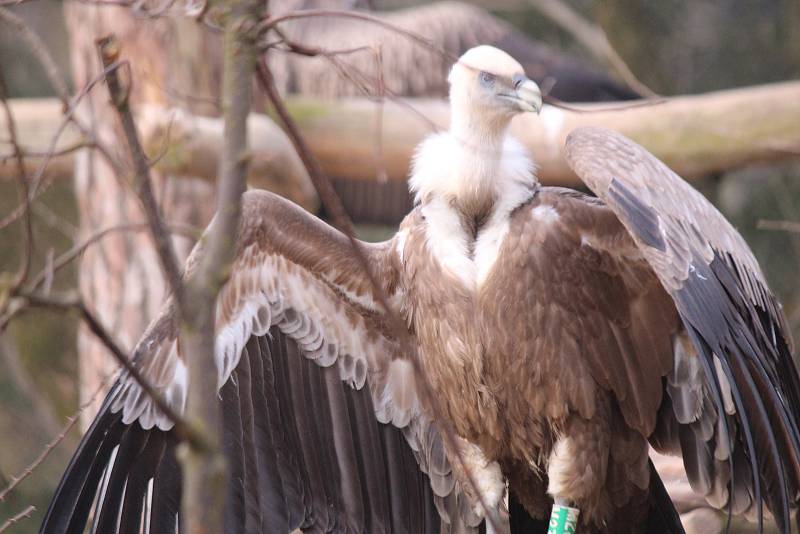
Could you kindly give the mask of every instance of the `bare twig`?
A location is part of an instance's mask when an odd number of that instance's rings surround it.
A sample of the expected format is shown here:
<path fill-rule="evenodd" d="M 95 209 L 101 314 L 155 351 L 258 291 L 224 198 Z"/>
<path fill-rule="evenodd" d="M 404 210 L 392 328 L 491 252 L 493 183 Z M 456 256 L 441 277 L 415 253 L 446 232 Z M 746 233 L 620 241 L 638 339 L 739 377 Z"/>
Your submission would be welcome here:
<path fill-rule="evenodd" d="M 800 222 L 760 219 L 757 224 L 757 229 L 764 230 L 781 231 L 800 234 Z"/>
<path fill-rule="evenodd" d="M 79 228 L 73 222 L 62 216 L 56 213 L 44 203 L 35 203 L 31 205 L 31 210 L 33 214 L 44 222 L 47 226 L 56 231 L 71 241 L 75 241 L 79 233 Z"/>
<path fill-rule="evenodd" d="M 262 34 L 266 34 L 268 30 L 272 29 L 282 22 L 298 19 L 315 17 L 348 18 L 369 22 L 404 36 L 413 41 L 433 51 L 454 62 L 459 59 L 422 35 L 395 25 L 377 16 L 362 12 L 336 9 L 306 9 L 286 13 L 265 19 L 259 26 L 259 30 Z"/>
<path fill-rule="evenodd" d="M 45 447 L 33 462 L 26 467 L 20 474 L 11 478 L 6 488 L 0 494 L 0 502 L 3 502 L 8 496 L 18 485 L 35 471 L 47 458 L 56 447 L 62 442 L 78 420 L 83 412 L 94 403 L 97 398 L 105 389 L 106 384 L 114 376 L 114 372 L 105 378 L 89 399 L 85 402 L 67 419 L 66 423 L 61 430 Z"/>
<path fill-rule="evenodd" d="M 32 514 L 36 509 L 36 507 L 30 504 L 29 506 L 17 514 L 5 521 L 0 527 L 0 533 L 5 531 L 12 526 L 17 523 L 24 519 L 30 518 Z"/>
<path fill-rule="evenodd" d="M 19 292 L 19 297 L 24 299 L 29 306 L 65 310 L 72 309 L 77 310 L 89 329 L 95 336 L 111 353 L 116 360 L 133 379 L 146 395 L 150 397 L 156 407 L 173 423 L 176 434 L 182 439 L 198 447 L 207 447 L 204 436 L 191 427 L 163 398 L 150 382 L 145 378 L 130 358 L 77 294 L 66 294 L 43 296 L 36 293 Z"/>
<path fill-rule="evenodd" d="M 0 358 L 9 379 L 13 381 L 14 386 L 30 409 L 30 417 L 48 436 L 56 433 L 60 427 L 58 420 L 49 402 L 33 381 L 30 372 L 26 369 L 16 345 L 9 337 L 0 333 Z M 2 500 L 2 495 L 0 495 L 0 503 Z"/>
<path fill-rule="evenodd" d="M 92 148 L 96 147 L 95 143 L 88 141 L 80 141 L 58 150 L 49 153 L 49 157 L 57 157 L 67 155 L 84 148 Z M 24 147 L 20 147 L 24 159 L 33 158 L 40 158 L 47 157 L 48 153 L 43 151 L 38 151 L 27 149 Z M 9 155 L 0 155 L 0 165 L 11 159 L 15 158 L 16 154 L 11 154 Z"/>
<path fill-rule="evenodd" d="M 260 51 L 263 52 L 270 48 L 275 47 L 280 44 L 284 45 L 286 49 L 278 49 L 284 52 L 288 52 L 309 57 L 324 56 L 329 57 L 341 55 L 350 55 L 362 52 L 371 51 L 374 47 L 368 45 L 332 50 L 311 46 L 292 40 L 288 36 L 277 24 L 272 30 L 281 38 L 274 42 L 269 42 L 264 44 L 259 47 Z"/>
<path fill-rule="evenodd" d="M 568 32 L 590 52 L 598 59 L 613 69 L 620 79 L 640 95 L 652 98 L 659 96 L 636 77 L 625 62 L 612 46 L 602 28 L 588 21 L 565 3 L 559 0 L 528 0 L 528 3 Z"/>
<path fill-rule="evenodd" d="M 543 100 L 546 104 L 569 111 L 580 114 L 587 114 L 605 112 L 623 111 L 638 108 L 656 106 L 668 102 L 668 98 L 658 97 L 643 99 L 621 104 L 598 104 L 594 103 L 590 104 L 588 108 L 569 104 L 550 95 L 543 94 Z"/>
<path fill-rule="evenodd" d="M 25 167 L 21 149 L 18 141 L 16 123 L 7 100 L 5 80 L 2 71 L 0 71 L 0 102 L 6 115 L 7 128 L 17 168 L 16 176 L 22 211 L 23 221 L 21 231 L 21 237 L 23 245 L 23 249 L 17 274 L 11 288 L 12 292 L 26 281 L 30 269 L 33 246 L 33 235 L 27 179 L 25 175 Z M 0 18 L 5 10 L 0 7 Z"/>
<path fill-rule="evenodd" d="M 283 124 L 299 155 L 306 167 L 326 211 L 330 216 L 334 225 L 346 235 L 350 243 L 353 253 L 385 312 L 385 317 L 390 328 L 401 348 L 402 353 L 409 354 L 417 383 L 422 385 L 422 396 L 424 401 L 430 408 L 435 422 L 441 430 L 447 447 L 453 452 L 460 464 L 472 489 L 486 512 L 486 520 L 496 528 L 497 519 L 487 505 L 457 442 L 455 432 L 447 419 L 429 382 L 423 371 L 416 346 L 404 322 L 390 304 L 387 296 L 368 261 L 360 243 L 355 236 L 352 223 L 340 199 L 333 188 L 329 180 L 325 177 L 291 116 L 282 101 L 274 82 L 274 78 L 264 58 L 258 64 L 257 75 L 259 82 Z"/>
<path fill-rule="evenodd" d="M 151 187 L 150 167 L 139 140 L 137 129 L 129 105 L 129 87 L 124 87 L 119 77 L 117 69 L 110 69 L 106 75 L 106 81 L 111 97 L 112 102 L 119 116 L 130 153 L 136 176 L 135 189 L 143 207 L 165 277 L 181 308 L 183 289 L 178 261 L 171 238 L 162 217 Z M 104 69 L 107 69 L 119 61 L 120 49 L 118 41 L 111 35 L 97 40 L 97 46 Z"/>
<path fill-rule="evenodd" d="M 85 250 L 95 243 L 112 233 L 123 232 L 141 232 L 149 229 L 150 225 L 146 222 L 132 223 L 124 223 L 101 229 L 74 246 L 54 260 L 51 268 L 53 273 L 57 272 L 76 259 L 85 252 Z M 167 226 L 171 232 L 177 234 L 197 240 L 201 233 L 198 229 L 185 225 L 175 224 L 171 224 Z M 43 270 L 30 282 L 30 288 L 34 290 L 38 289 L 45 281 L 48 273 Z"/>
<path fill-rule="evenodd" d="M 98 83 L 104 79 L 107 73 L 120 67 L 123 63 L 114 63 L 93 78 L 70 102 L 58 127 L 52 137 L 44 158 L 30 182 L 33 186 L 29 188 L 29 201 L 33 202 L 49 185 L 41 187 L 43 174 L 56 151 L 56 146 L 61 135 L 70 123 L 77 125 L 86 138 L 93 139 L 92 146 L 101 153 L 118 176 L 122 174 L 121 168 L 109 150 L 100 143 L 81 125 L 77 122 L 74 116 L 78 105 L 93 88 Z M 24 206 L 20 206 L 0 221 L 0 230 L 17 221 L 24 213 Z"/>
<path fill-rule="evenodd" d="M 378 100 L 378 106 L 375 117 L 375 139 L 374 146 L 375 162 L 377 170 L 377 178 L 379 182 L 388 182 L 388 174 L 384 162 L 383 137 L 383 126 L 384 106 L 386 91 L 383 68 L 383 62 L 382 47 L 379 45 L 374 49 L 377 77 L 376 95 Z"/>
<path fill-rule="evenodd" d="M 80 414 L 84 410 L 80 410 L 78 413 L 68 418 L 67 423 L 59 434 L 52 440 L 48 443 L 38 457 L 22 471 L 19 475 L 12 477 L 8 486 L 0 494 L 0 502 L 3 502 L 11 492 L 15 490 L 18 485 L 29 476 L 38 468 L 65 437 L 79 419 Z"/>
<path fill-rule="evenodd" d="M 33 54 L 42 66 L 46 75 L 57 95 L 65 106 L 69 99 L 69 92 L 67 84 L 56 63 L 50 54 L 42 39 L 20 18 L 6 9 L 0 7 L 0 22 L 10 27 L 11 29 L 26 45 L 27 50 Z"/>
<path fill-rule="evenodd" d="M 80 101 L 94 86 L 98 81 L 102 80 L 106 73 L 96 77 L 92 80 L 71 100 L 67 84 L 55 61 L 42 40 L 37 33 L 27 26 L 23 20 L 5 9 L 0 8 L 0 22 L 5 23 L 27 43 L 28 47 L 44 70 L 63 107 L 64 123 L 55 136 L 43 163 L 32 180 L 31 197 L 32 202 L 38 191 L 40 178 L 55 150 L 55 145 L 63 129 L 69 123 L 75 125 L 87 139 L 94 140 L 93 144 L 104 156 L 119 175 L 119 167 L 109 151 L 95 140 L 91 133 L 74 115 L 74 111 Z M 116 65 L 109 70 L 117 69 Z"/>

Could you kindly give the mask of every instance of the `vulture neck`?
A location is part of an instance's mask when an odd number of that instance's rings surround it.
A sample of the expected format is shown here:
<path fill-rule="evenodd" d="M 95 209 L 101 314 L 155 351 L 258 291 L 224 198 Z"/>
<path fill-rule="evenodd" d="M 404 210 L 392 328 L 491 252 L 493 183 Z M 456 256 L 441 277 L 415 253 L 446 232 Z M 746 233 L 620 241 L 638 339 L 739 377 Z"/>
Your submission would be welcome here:
<path fill-rule="evenodd" d="M 452 161 L 456 164 L 456 174 L 452 177 L 457 183 L 446 195 L 452 204 L 464 217 L 479 221 L 490 214 L 494 205 L 502 195 L 505 184 L 502 179 L 506 140 L 508 136 L 509 119 L 491 121 L 475 113 L 462 113 L 458 114 L 454 112 L 449 134 L 453 139 L 456 153 Z"/>
<path fill-rule="evenodd" d="M 467 112 L 454 106 L 452 110 L 452 121 L 449 131 L 431 136 L 421 144 L 415 157 L 410 185 L 418 203 L 425 204 L 434 203 L 455 211 L 474 236 L 489 218 L 506 217 L 513 209 L 532 197 L 537 183 L 533 171 L 533 164 L 521 144 L 508 134 L 510 117 L 489 118 L 473 110 Z"/>

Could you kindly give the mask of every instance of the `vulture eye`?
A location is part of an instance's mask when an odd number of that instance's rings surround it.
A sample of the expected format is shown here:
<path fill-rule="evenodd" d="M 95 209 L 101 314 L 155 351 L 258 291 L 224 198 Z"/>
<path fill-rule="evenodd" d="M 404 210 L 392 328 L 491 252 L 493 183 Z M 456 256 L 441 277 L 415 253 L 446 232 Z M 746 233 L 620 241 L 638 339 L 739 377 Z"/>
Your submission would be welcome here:
<path fill-rule="evenodd" d="M 495 81 L 495 77 L 493 74 L 483 71 L 481 71 L 479 75 L 479 79 L 482 85 L 486 87 L 492 87 Z"/>

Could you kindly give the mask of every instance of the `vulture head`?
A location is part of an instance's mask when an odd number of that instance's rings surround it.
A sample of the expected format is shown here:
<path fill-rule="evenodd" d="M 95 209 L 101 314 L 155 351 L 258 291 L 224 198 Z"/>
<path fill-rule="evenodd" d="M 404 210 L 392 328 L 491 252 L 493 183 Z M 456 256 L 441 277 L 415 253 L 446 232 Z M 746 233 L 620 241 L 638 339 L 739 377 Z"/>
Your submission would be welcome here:
<path fill-rule="evenodd" d="M 515 115 L 521 112 L 540 112 L 542 105 L 542 96 L 539 86 L 533 81 L 527 78 L 520 63 L 503 51 L 488 45 L 481 45 L 473 48 L 464 53 L 453 66 L 448 79 L 450 84 L 450 99 L 453 119 L 461 117 L 467 119 L 471 128 L 504 129 Z"/>

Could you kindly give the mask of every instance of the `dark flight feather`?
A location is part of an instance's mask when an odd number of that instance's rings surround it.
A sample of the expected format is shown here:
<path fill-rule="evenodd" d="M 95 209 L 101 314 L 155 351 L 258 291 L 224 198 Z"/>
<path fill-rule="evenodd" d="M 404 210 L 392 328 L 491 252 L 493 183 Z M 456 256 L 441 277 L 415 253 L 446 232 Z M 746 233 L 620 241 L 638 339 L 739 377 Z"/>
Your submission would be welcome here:
<path fill-rule="evenodd" d="M 299 355 L 293 342 L 274 327 L 269 336 L 251 339 L 235 372 L 219 393 L 224 413 L 223 443 L 230 470 L 225 526 L 227 532 L 289 532 L 300 527 L 310 532 L 439 532 L 439 521 L 427 477 L 421 471 L 400 429 L 376 422 L 367 390 L 355 390 L 340 382 L 336 368 L 321 368 Z M 42 533 L 82 532 L 91 512 L 97 521 L 95 532 L 138 532 L 146 517 L 150 517 L 150 532 L 173 532 L 179 512 L 181 488 L 180 467 L 175 457 L 176 440 L 173 433 L 152 428 L 144 431 L 137 421 L 129 425 L 122 423 L 120 414 L 111 412 L 107 401 L 101 413 L 85 436 L 58 489 L 41 528 Z M 277 390 L 266 368 L 288 373 Z M 103 499 L 98 501 L 104 472 L 111 464 Z M 291 418 L 279 413 L 291 405 Z M 286 447 L 286 434 L 295 435 L 288 438 L 294 447 Z M 108 463 L 115 447 L 117 451 L 113 464 Z M 348 480 L 342 482 L 340 473 L 347 472 Z"/>

